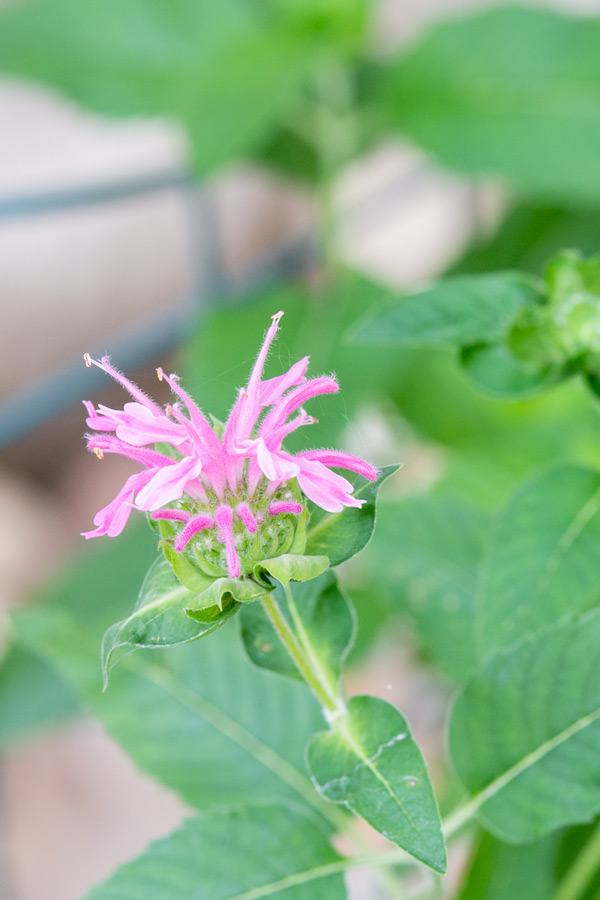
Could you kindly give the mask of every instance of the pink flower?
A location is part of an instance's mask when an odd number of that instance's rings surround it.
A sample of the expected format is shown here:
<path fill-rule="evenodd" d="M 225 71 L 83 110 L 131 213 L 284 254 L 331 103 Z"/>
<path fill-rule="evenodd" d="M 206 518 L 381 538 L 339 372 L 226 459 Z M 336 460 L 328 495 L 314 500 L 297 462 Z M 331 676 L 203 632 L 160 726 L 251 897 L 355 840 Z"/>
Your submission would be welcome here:
<path fill-rule="evenodd" d="M 338 392 L 339 386 L 334 377 L 323 376 L 306 380 L 309 357 L 303 358 L 282 375 L 265 380 L 261 379 L 269 348 L 276 334 L 283 312 L 278 312 L 273 318 L 246 386 L 240 390 L 221 437 L 181 385 L 176 375 L 167 376 L 158 368 L 158 378 L 166 380 L 178 400 L 163 409 L 111 365 L 108 356 L 98 361 L 85 354 L 86 366 L 97 365 L 125 387 L 134 400 L 118 411 L 84 401 L 88 413 L 87 424 L 95 433 L 87 434 L 88 448 L 101 459 L 106 453 L 118 453 L 143 466 L 142 471 L 131 476 L 111 503 L 96 514 L 94 530 L 83 534 L 87 538 L 103 535 L 115 536 L 123 530 L 133 509 L 143 510 L 172 530 L 172 548 L 202 566 L 208 559 L 235 578 L 251 570 L 251 561 L 285 552 L 295 529 L 294 521 L 305 511 L 301 493 L 325 510 L 336 514 L 346 507 L 360 507 L 364 501 L 353 497 L 353 485 L 330 467 L 354 471 L 373 481 L 378 476 L 375 467 L 347 453 L 331 450 L 309 450 L 294 456 L 283 450 L 283 439 L 294 429 L 316 421 L 303 410 L 303 404 L 319 394 Z M 169 455 L 153 449 L 157 443 L 170 446 Z"/>

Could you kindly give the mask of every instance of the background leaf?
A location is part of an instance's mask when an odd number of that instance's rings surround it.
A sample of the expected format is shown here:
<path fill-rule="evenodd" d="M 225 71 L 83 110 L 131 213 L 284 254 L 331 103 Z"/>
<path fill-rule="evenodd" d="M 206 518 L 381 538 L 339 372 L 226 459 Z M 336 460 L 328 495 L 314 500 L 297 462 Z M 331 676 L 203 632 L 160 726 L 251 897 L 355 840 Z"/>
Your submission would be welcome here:
<path fill-rule="evenodd" d="M 55 668 L 38 656 L 21 647 L 12 646 L 0 663 L 0 751 L 7 749 L 17 742 L 29 738 L 41 730 L 59 725 L 81 712 L 81 706 L 75 691 L 58 673 Z"/>
<path fill-rule="evenodd" d="M 361 344 L 438 345 L 465 346 L 482 342 L 493 342 L 503 336 L 518 310 L 527 305 L 538 304 L 541 296 L 533 278 L 524 273 L 510 271 L 479 275 L 456 276 L 441 281 L 429 290 L 404 297 L 370 315 L 351 332 L 352 342 Z"/>
<path fill-rule="evenodd" d="M 478 637 L 481 655 L 496 647 L 512 644 L 523 636 L 563 617 L 587 610 L 599 602 L 598 569 L 600 562 L 600 472 L 575 465 L 560 464 L 539 473 L 517 491 L 502 512 L 497 516 L 490 533 L 490 540 L 482 563 L 480 585 L 476 607 Z"/>
<path fill-rule="evenodd" d="M 487 833 L 482 836 L 470 866 L 458 900 L 512 900 L 547 900 L 554 895 L 558 882 L 558 875 L 556 871 L 556 857 L 563 834 L 557 832 L 535 842 L 522 846 L 507 844 Z"/>
<path fill-rule="evenodd" d="M 360 696 L 349 700 L 347 717 L 341 717 L 332 724 L 332 730 L 314 735 L 307 747 L 307 759 L 314 783 L 323 796 L 354 811 L 386 837 L 435 870 L 444 872 L 446 867 L 445 851 L 437 807 L 425 763 L 403 716 L 393 706 L 376 697 Z"/>
<path fill-rule="evenodd" d="M 526 362 L 513 355 L 507 347 L 501 344 L 481 345 L 464 348 L 460 355 L 460 361 L 469 377 L 478 388 L 501 397 L 522 397 L 553 386 L 560 380 L 569 374 L 568 370 L 555 366 L 543 365 L 533 362 Z"/>
<path fill-rule="evenodd" d="M 397 502 L 382 501 L 378 505 L 376 538 L 369 545 L 362 560 L 365 571 L 361 576 L 387 607 L 399 614 L 411 625 L 426 656 L 439 666 L 452 680 L 461 681 L 473 670 L 477 660 L 474 623 L 477 569 L 483 549 L 488 517 L 477 510 L 442 497 L 422 495 Z"/>
<path fill-rule="evenodd" d="M 339 862 L 340 858 L 329 845 L 326 834 L 316 821 L 297 808 L 273 804 L 266 804 L 213 811 L 189 819 L 172 835 L 151 845 L 140 858 L 123 866 L 105 883 L 87 893 L 87 900 L 137 900 L 142 897 L 154 900 L 229 900 L 250 893 L 254 900 L 267 897 L 284 900 L 343 900 L 346 896 L 342 874 L 336 873 L 320 877 L 323 869 Z"/>
<path fill-rule="evenodd" d="M 221 628 L 208 641 L 127 657 L 113 672 L 109 689 L 103 694 L 99 653 L 101 637 L 108 624 L 127 610 L 149 564 L 156 556 L 154 541 L 146 529 L 132 528 L 116 541 L 87 549 L 83 559 L 47 589 L 44 603 L 15 616 L 16 638 L 50 661 L 77 690 L 111 735 L 123 746 L 138 767 L 177 792 L 189 806 L 203 808 L 210 804 L 264 800 L 265 796 L 289 796 L 304 804 L 322 806 L 305 772 L 303 749 L 308 737 L 323 724 L 318 706 L 304 687 L 256 670 L 242 656 L 234 628 Z M 294 709 L 294 729 L 289 729 L 289 710 Z"/>
<path fill-rule="evenodd" d="M 315 555 L 322 554 L 328 556 L 330 566 L 334 567 L 349 559 L 365 547 L 372 535 L 375 524 L 376 502 L 377 494 L 384 481 L 399 469 L 400 465 L 391 465 L 380 468 L 377 480 L 372 482 L 355 473 L 348 473 L 344 476 L 355 486 L 353 496 L 367 501 L 359 508 L 346 507 L 339 513 L 329 513 L 309 501 L 310 517 L 307 533 L 306 553 Z"/>
<path fill-rule="evenodd" d="M 563 825 L 590 821 L 600 810 L 600 788 L 598 782 L 598 758 L 600 747 L 600 684 L 597 677 L 597 661 L 600 648 L 600 611 L 595 611 L 576 621 L 564 621 L 491 656 L 456 701 L 450 723 L 450 750 L 459 775 L 470 791 L 483 801 L 478 814 L 485 826 L 503 840 L 513 843 L 532 841 Z"/>
<path fill-rule="evenodd" d="M 203 173 L 260 145 L 300 96 L 321 48 L 320 39 L 308 30 L 293 30 L 284 16 L 258 9 L 250 0 L 205 0 L 200 5 L 192 0 L 85 0 L 34 0 L 4 11 L 0 18 L 0 67 L 4 72 L 42 80 L 59 88 L 81 103 L 101 113 L 114 116 L 165 115 L 180 121 L 188 133 L 195 167 Z"/>
<path fill-rule="evenodd" d="M 322 670 L 335 696 L 343 663 L 352 643 L 355 626 L 354 612 L 347 598 L 339 589 L 334 573 L 330 569 L 312 581 L 293 584 L 293 595 L 296 608 Z M 240 615 L 241 635 L 246 652 L 255 665 L 302 681 L 300 674 L 282 644 L 260 602 L 244 605 Z M 274 596 L 293 629 L 294 623 L 290 613 L 285 592 L 278 586 Z"/>
<path fill-rule="evenodd" d="M 386 125 L 398 127 L 447 165 L 464 172 L 502 175 L 530 196 L 586 205 L 600 198 L 600 161 L 594 149 L 600 139 L 600 108 L 596 100 L 600 86 L 600 60 L 597 50 L 600 34 L 600 19 L 592 17 L 572 17 L 547 9 L 513 5 L 486 10 L 437 24 L 382 76 L 386 83 L 384 102 Z"/>

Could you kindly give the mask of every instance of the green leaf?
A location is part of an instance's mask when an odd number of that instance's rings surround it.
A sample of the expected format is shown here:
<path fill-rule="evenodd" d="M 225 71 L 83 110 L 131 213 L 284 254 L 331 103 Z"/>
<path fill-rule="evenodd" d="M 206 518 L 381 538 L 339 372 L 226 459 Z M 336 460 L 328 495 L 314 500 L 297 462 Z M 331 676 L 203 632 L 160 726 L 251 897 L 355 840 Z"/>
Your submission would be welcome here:
<path fill-rule="evenodd" d="M 460 354 L 460 361 L 471 381 L 480 389 L 491 394 L 504 397 L 524 397 L 553 386 L 570 373 L 561 366 L 542 365 L 535 362 L 527 362 L 518 358 L 503 344 L 479 345 L 464 348 Z"/>
<path fill-rule="evenodd" d="M 600 140 L 600 61 L 597 50 L 600 39 L 600 19 L 592 17 L 571 17 L 554 11 L 513 5 L 478 12 L 437 24 L 393 66 L 382 74 L 387 80 L 383 102 L 387 124 L 402 130 L 446 164 L 464 173 L 501 174 L 530 196 L 588 205 L 600 199 L 600 159 L 594 149 Z"/>
<path fill-rule="evenodd" d="M 451 345 L 466 346 L 483 342 L 492 342 L 502 337 L 521 307 L 539 303 L 540 297 L 535 280 L 525 273 L 508 271 L 481 275 L 457 276 L 442 281 L 429 290 L 405 297 L 368 316 L 351 333 L 352 343 L 396 345 Z"/>
<path fill-rule="evenodd" d="M 563 617 L 587 610 L 598 603 L 598 568 L 600 564 L 600 474 L 596 470 L 561 463 L 538 473 L 515 493 L 504 510 L 496 517 L 481 568 L 479 593 L 476 606 L 478 640 L 482 656 L 496 647 L 512 644 L 523 636 Z"/>
<path fill-rule="evenodd" d="M 151 845 L 140 858 L 123 866 L 104 884 L 94 888 L 86 895 L 86 900 L 219 900 L 274 898 L 282 900 L 342 900 L 346 897 L 340 856 L 330 847 L 326 835 L 315 820 L 293 806 L 270 803 L 208 812 L 187 820 L 174 834 Z"/>
<path fill-rule="evenodd" d="M 195 594 L 202 594 L 206 589 L 210 587 L 214 579 L 219 573 L 214 575 L 210 575 L 200 570 L 198 566 L 193 565 L 182 553 L 176 551 L 163 539 L 161 545 L 164 555 L 178 579 L 189 591 Z M 160 532 L 164 539 L 166 531 L 165 522 L 160 521 Z M 166 524 L 167 528 L 171 524 L 167 522 Z"/>
<path fill-rule="evenodd" d="M 266 587 L 250 579 L 224 577 L 213 580 L 209 587 L 204 590 L 200 595 L 189 595 L 184 612 L 193 619 L 200 622 L 205 621 L 207 609 L 216 608 L 225 612 L 234 605 L 234 612 L 239 608 L 239 604 L 254 601 L 272 589 Z"/>
<path fill-rule="evenodd" d="M 81 706 L 75 693 L 68 683 L 57 673 L 56 669 L 38 656 L 18 646 L 12 646 L 0 663 L 0 752 L 7 749 L 17 742 L 29 738 L 39 731 L 62 723 L 80 712 Z"/>
<path fill-rule="evenodd" d="M 168 116 L 182 123 L 190 139 L 193 161 L 198 171 L 207 171 L 262 144 L 282 117 L 286 116 L 301 96 L 323 43 L 310 33 L 294 31 L 283 17 L 255 9 L 250 0 L 205 0 L 200 4 L 190 0 L 176 0 L 168 4 L 161 0 L 93 0 L 35 0 L 3 11 L 0 21 L 0 67 L 4 72 L 37 79 L 61 89 L 78 101 L 103 114 L 115 116 Z"/>
<path fill-rule="evenodd" d="M 450 724 L 450 746 L 453 760 L 463 782 L 474 795 L 479 817 L 487 828 L 502 839 L 515 844 L 532 841 L 563 825 L 589 821 L 600 811 L 600 787 L 598 779 L 598 759 L 600 752 L 600 683 L 597 677 L 597 661 L 600 650 L 600 611 L 595 611 L 576 621 L 564 621 L 491 656 L 456 701 Z"/>
<path fill-rule="evenodd" d="M 215 630 L 237 611 L 240 605 L 234 602 L 223 607 L 222 601 L 218 604 L 208 591 L 204 592 L 205 602 L 202 608 L 202 619 L 194 621 L 186 613 L 186 608 L 202 602 L 199 596 L 192 593 L 180 583 L 168 561 L 162 557 L 158 557 L 150 568 L 143 583 L 133 613 L 125 619 L 111 626 L 103 636 L 101 652 L 103 672 L 106 686 L 110 670 L 116 661 L 115 652 L 121 650 L 120 659 L 124 652 L 142 648 L 172 647 L 195 640 Z"/>
<path fill-rule="evenodd" d="M 192 807 L 263 800 L 265 796 L 294 798 L 306 805 L 323 806 L 306 775 L 302 754 L 308 737 L 322 725 L 321 711 L 309 692 L 292 681 L 277 679 L 251 666 L 240 651 L 236 630 L 222 627 L 209 640 L 151 653 L 130 655 L 111 673 L 111 688 L 103 694 L 99 652 L 101 638 L 108 625 L 125 614 L 149 564 L 156 557 L 156 547 L 146 528 L 133 528 L 114 541 L 86 548 L 82 559 L 45 589 L 45 602 L 13 616 L 18 640 L 49 661 L 77 691 L 109 732 L 121 744 L 138 767 L 177 792 Z M 294 728 L 289 727 L 289 710 L 294 710 Z"/>
<path fill-rule="evenodd" d="M 307 581 L 315 578 L 322 574 L 329 566 L 329 560 L 327 556 L 311 556 L 288 554 L 284 554 L 276 558 L 263 560 L 255 567 L 255 574 L 260 577 L 263 569 L 285 586 L 291 581 Z"/>
<path fill-rule="evenodd" d="M 335 696 L 343 663 L 352 644 L 355 627 L 354 612 L 345 595 L 340 589 L 333 571 L 327 571 L 312 580 L 302 584 L 295 584 L 293 588 L 295 611 L 314 654 L 320 670 Z M 301 676 L 283 646 L 260 603 L 244 605 L 240 615 L 241 635 L 246 652 L 255 665 L 303 681 Z M 276 600 L 290 624 L 295 629 L 296 623 L 283 589 L 278 587 L 275 593 Z"/>
<path fill-rule="evenodd" d="M 331 731 L 314 735 L 307 747 L 307 759 L 314 783 L 323 796 L 354 811 L 387 838 L 436 871 L 444 872 L 446 868 L 445 850 L 437 806 L 425 763 L 403 716 L 391 705 L 376 697 L 360 696 L 349 700 L 347 716 L 334 720 Z"/>
<path fill-rule="evenodd" d="M 309 502 L 310 518 L 307 534 L 307 543 L 306 550 L 308 554 L 323 554 L 329 558 L 329 565 L 334 567 L 347 560 L 364 548 L 371 538 L 375 524 L 376 500 L 379 489 L 385 480 L 399 469 L 400 465 L 383 466 L 376 481 L 372 482 L 357 474 L 346 476 L 355 486 L 353 496 L 367 501 L 359 508 L 347 507 L 340 513 L 329 513 Z"/>
<path fill-rule="evenodd" d="M 556 870 L 556 857 L 562 835 L 557 832 L 538 841 L 524 846 L 519 846 L 503 843 L 490 834 L 483 835 L 469 869 L 465 883 L 457 900 L 542 900 L 547 900 L 554 895 L 558 882 Z"/>
<path fill-rule="evenodd" d="M 424 496 L 406 498 L 399 502 L 379 502 L 378 508 L 377 535 L 366 550 L 363 564 L 366 568 L 364 580 L 374 586 L 386 605 L 409 620 L 426 655 L 454 680 L 462 681 L 476 665 L 477 657 L 474 641 L 475 594 L 478 565 L 482 554 L 488 517 L 472 508 L 440 497 Z"/>

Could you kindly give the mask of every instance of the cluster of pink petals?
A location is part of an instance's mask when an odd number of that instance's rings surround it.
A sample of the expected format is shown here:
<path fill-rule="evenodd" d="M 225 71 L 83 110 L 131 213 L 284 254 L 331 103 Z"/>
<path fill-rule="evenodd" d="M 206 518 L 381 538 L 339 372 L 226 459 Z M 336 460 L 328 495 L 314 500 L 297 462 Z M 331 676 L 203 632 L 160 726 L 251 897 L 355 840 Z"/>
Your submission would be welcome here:
<path fill-rule="evenodd" d="M 86 353 L 86 364 L 99 366 L 127 389 L 133 399 L 119 411 L 84 401 L 88 413 L 87 424 L 95 433 L 87 436 L 89 449 L 101 458 L 108 453 L 120 454 L 143 466 L 143 470 L 129 477 L 113 501 L 98 512 L 94 519 L 95 529 L 83 535 L 87 538 L 103 535 L 116 536 L 124 529 L 133 508 L 149 512 L 155 517 L 183 523 L 174 546 L 180 552 L 197 531 L 214 527 L 225 548 L 229 574 L 237 577 L 240 573 L 233 538 L 233 517 L 242 521 L 249 532 L 256 531 L 257 524 L 249 504 L 262 478 L 266 479 L 266 495 L 270 497 L 289 480 L 296 479 L 303 493 L 322 509 L 337 513 L 347 506 L 358 507 L 364 502 L 352 496 L 353 485 L 329 467 L 352 470 L 373 481 L 378 474 L 371 465 L 349 454 L 331 450 L 310 450 L 293 456 L 282 448 L 283 439 L 296 428 L 314 421 L 303 409 L 303 404 L 317 395 L 339 391 L 337 380 L 326 376 L 306 380 L 309 357 L 305 357 L 280 376 L 263 380 L 262 375 L 268 352 L 283 312 L 274 315 L 246 387 L 240 390 L 221 438 L 189 395 L 182 389 L 176 376 L 157 371 L 160 380 L 165 379 L 178 400 L 163 409 L 114 368 L 107 357 L 95 361 Z M 300 504 L 275 500 L 268 508 L 269 515 L 302 512 Z M 168 507 L 185 495 L 206 509 L 195 516 L 185 510 Z M 175 459 L 153 449 L 156 443 L 169 444 L 177 453 Z M 207 490 L 217 499 L 217 506 L 208 502 Z"/>

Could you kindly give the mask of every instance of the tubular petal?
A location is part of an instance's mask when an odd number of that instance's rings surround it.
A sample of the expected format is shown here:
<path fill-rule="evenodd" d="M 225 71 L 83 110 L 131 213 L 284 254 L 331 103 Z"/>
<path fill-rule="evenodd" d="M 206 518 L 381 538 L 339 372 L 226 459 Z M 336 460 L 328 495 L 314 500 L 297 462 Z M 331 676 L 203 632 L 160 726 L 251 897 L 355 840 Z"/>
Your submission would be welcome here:
<path fill-rule="evenodd" d="M 299 453 L 299 457 L 308 460 L 315 460 L 320 462 L 327 466 L 331 466 L 354 471 L 371 481 L 377 480 L 378 474 L 377 470 L 372 466 L 363 460 L 352 455 L 340 451 L 326 450 L 309 450 Z"/>
<path fill-rule="evenodd" d="M 240 562 L 235 547 L 232 527 L 233 519 L 233 514 L 230 507 L 223 505 L 217 509 L 215 516 L 215 520 L 220 529 L 219 534 L 219 538 L 225 546 L 227 568 L 230 576 L 236 579 L 240 574 Z"/>
<path fill-rule="evenodd" d="M 205 514 L 200 514 L 189 521 L 178 535 L 174 543 L 174 549 L 179 552 L 183 550 L 189 541 L 198 531 L 214 527 L 215 523 L 214 519 L 210 516 Z"/>
<path fill-rule="evenodd" d="M 290 514 L 300 515 L 302 511 L 302 506 L 298 503 L 282 501 L 277 501 L 268 506 L 268 513 L 274 516 L 279 514 L 292 513 Z"/>

